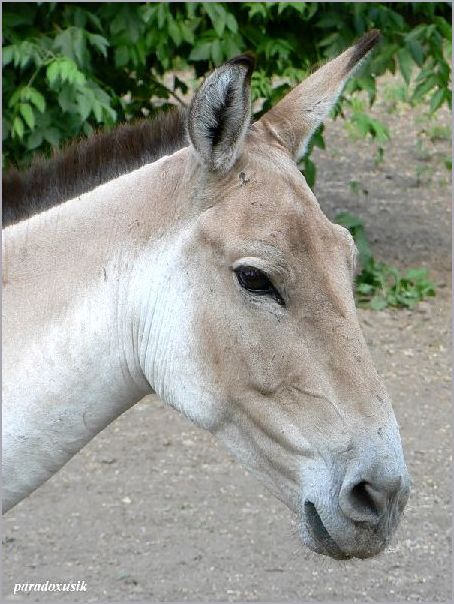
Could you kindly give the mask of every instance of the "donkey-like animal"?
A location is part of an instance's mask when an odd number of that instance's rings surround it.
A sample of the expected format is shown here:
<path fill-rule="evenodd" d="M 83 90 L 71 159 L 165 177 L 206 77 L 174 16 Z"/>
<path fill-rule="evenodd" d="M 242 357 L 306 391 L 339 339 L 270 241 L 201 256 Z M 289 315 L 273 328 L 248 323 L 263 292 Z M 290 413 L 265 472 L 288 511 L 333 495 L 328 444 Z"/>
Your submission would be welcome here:
<path fill-rule="evenodd" d="M 115 157 L 127 149 L 123 135 L 113 133 L 100 138 L 107 170 L 90 166 L 90 149 L 71 151 L 22 177 L 13 174 L 5 180 L 4 193 L 18 204 L 35 204 L 34 215 L 7 227 L 4 232 L 4 396 L 3 417 L 4 507 L 6 511 L 48 479 L 113 419 L 151 392 L 221 439 L 232 453 L 298 515 L 302 540 L 314 551 L 337 558 L 370 557 L 387 545 L 407 500 L 410 485 L 397 424 L 388 395 L 375 370 L 358 322 L 352 293 L 356 249 L 349 232 L 326 218 L 296 165 L 311 136 L 332 107 L 349 75 L 374 46 L 379 34 L 374 31 L 308 77 L 259 120 L 250 124 L 250 78 L 254 63 L 249 56 L 236 57 L 212 72 L 196 93 L 187 115 L 188 145 L 183 136 L 171 143 L 171 154 L 137 166 Z M 85 188 L 78 170 L 85 156 Z M 72 167 L 78 175 L 66 189 Z"/>

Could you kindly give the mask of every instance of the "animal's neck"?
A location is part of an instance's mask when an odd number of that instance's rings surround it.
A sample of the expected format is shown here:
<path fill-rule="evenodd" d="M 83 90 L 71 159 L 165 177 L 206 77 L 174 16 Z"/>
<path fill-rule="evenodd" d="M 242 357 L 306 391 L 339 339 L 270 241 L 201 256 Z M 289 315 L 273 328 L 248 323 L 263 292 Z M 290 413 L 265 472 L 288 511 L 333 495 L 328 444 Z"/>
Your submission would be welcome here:
<path fill-rule="evenodd" d="M 4 238 L 4 360 L 3 451 L 4 503 L 6 510 L 31 492 L 52 475 L 98 432 L 153 389 L 142 373 L 139 361 L 140 328 L 132 313 L 138 303 L 129 284 L 134 277 L 131 267 L 135 265 L 145 241 L 159 266 L 161 233 L 171 230 L 178 212 L 170 174 L 166 173 L 167 159 L 161 161 L 106 184 L 92 192 L 6 230 Z"/>

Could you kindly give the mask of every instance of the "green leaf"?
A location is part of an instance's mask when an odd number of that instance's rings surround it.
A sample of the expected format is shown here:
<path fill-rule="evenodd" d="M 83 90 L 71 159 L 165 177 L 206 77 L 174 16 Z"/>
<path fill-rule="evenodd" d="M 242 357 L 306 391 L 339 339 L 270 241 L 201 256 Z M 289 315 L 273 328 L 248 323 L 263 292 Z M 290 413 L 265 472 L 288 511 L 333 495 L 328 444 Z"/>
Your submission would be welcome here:
<path fill-rule="evenodd" d="M 93 104 L 92 108 L 95 118 L 98 123 L 102 123 L 102 106 L 99 102 L 95 100 Z"/>
<path fill-rule="evenodd" d="M 25 122 L 30 129 L 33 129 L 35 125 L 35 119 L 34 115 L 33 110 L 30 104 L 26 103 L 21 103 L 19 106 L 19 110 Z"/>
<path fill-rule="evenodd" d="M 33 57 L 33 46 L 28 41 L 24 41 L 20 46 L 19 55 L 17 63 L 19 65 L 20 69 L 24 70 L 28 66 L 31 61 Z"/>
<path fill-rule="evenodd" d="M 22 7 L 18 8 L 18 12 L 9 12 L 5 6 L 2 11 L 3 13 L 3 28 L 19 28 L 22 26 L 28 26 L 32 25 L 35 15 L 35 11 L 30 8 L 30 10 L 24 11 Z"/>
<path fill-rule="evenodd" d="M 222 51 L 221 42 L 218 40 L 214 40 L 211 45 L 211 56 L 213 61 L 215 65 L 218 65 L 222 63 L 224 59 L 224 55 Z"/>
<path fill-rule="evenodd" d="M 87 122 L 84 122 L 82 126 L 82 131 L 85 136 L 88 137 L 92 135 L 94 131 L 93 127 Z"/>
<path fill-rule="evenodd" d="M 411 54 L 407 48 L 403 48 L 398 51 L 397 56 L 400 70 L 405 81 L 408 86 L 410 82 L 413 66 L 413 60 Z"/>
<path fill-rule="evenodd" d="M 255 17 L 260 17 L 263 19 L 267 17 L 267 4 L 260 2 L 249 2 L 244 4 L 248 9 L 248 16 L 251 20 Z"/>
<path fill-rule="evenodd" d="M 51 86 L 56 82 L 59 77 L 60 72 L 59 68 L 59 64 L 58 60 L 53 60 L 48 66 L 46 72 L 46 76 L 48 81 Z"/>
<path fill-rule="evenodd" d="M 318 42 L 318 46 L 321 47 L 330 46 L 333 42 L 337 42 L 339 38 L 339 36 L 338 32 L 332 32 L 327 36 L 320 41 Z"/>
<path fill-rule="evenodd" d="M 88 93 L 79 93 L 76 98 L 77 108 L 82 121 L 86 120 L 91 112 L 92 106 L 91 98 L 88 98 Z"/>
<path fill-rule="evenodd" d="M 23 88 L 20 88 L 15 90 L 11 96 L 8 101 L 8 107 L 11 108 L 15 106 L 21 97 L 22 89 Z"/>
<path fill-rule="evenodd" d="M 86 63 L 86 57 L 87 53 L 86 48 L 86 42 L 84 34 L 84 31 L 79 28 L 73 28 L 73 33 L 72 37 L 73 41 L 74 56 L 77 64 L 80 66 L 84 66 Z"/>
<path fill-rule="evenodd" d="M 369 99 L 369 103 L 372 104 L 376 97 L 376 83 L 374 77 L 370 75 L 366 76 L 358 77 L 354 79 L 354 84 L 360 89 L 367 91 Z"/>
<path fill-rule="evenodd" d="M 108 106 L 103 106 L 104 118 L 104 123 L 107 125 L 114 125 L 117 120 L 117 113 L 112 107 Z"/>
<path fill-rule="evenodd" d="M 412 57 L 416 64 L 420 67 L 424 64 L 425 52 L 421 44 L 417 40 L 409 39 L 406 41 L 406 45 Z"/>
<path fill-rule="evenodd" d="M 435 23 L 437 24 L 438 28 L 442 35 L 445 39 L 451 41 L 452 37 L 452 27 L 447 20 L 442 17 L 436 16 L 434 18 Z"/>
<path fill-rule="evenodd" d="M 388 306 L 388 303 L 386 299 L 380 296 L 374 296 L 370 301 L 370 305 L 371 309 L 376 310 L 382 310 Z"/>
<path fill-rule="evenodd" d="M 157 16 L 158 20 L 158 28 L 160 29 L 164 28 L 166 22 L 169 14 L 169 8 L 167 4 L 168 3 L 159 3 Z"/>
<path fill-rule="evenodd" d="M 19 116 L 16 116 L 13 121 L 12 128 L 12 130 L 13 136 L 17 136 L 18 138 L 22 139 L 24 134 L 24 126 L 23 122 Z"/>
<path fill-rule="evenodd" d="M 43 95 L 33 87 L 29 86 L 30 87 L 24 87 L 22 97 L 24 100 L 28 100 L 42 113 L 44 112 L 46 107 L 46 103 Z"/>
<path fill-rule="evenodd" d="M 205 2 L 203 6 L 206 12 L 210 19 L 216 34 L 220 37 L 223 35 L 226 23 L 226 13 L 224 9 L 221 5 L 217 3 Z"/>
<path fill-rule="evenodd" d="M 92 46 L 98 50 L 104 57 L 107 57 L 107 49 L 110 45 L 109 41 L 104 37 L 98 34 L 94 34 L 87 32 L 87 36 L 88 40 Z"/>
<path fill-rule="evenodd" d="M 192 45 L 194 44 L 194 34 L 192 29 L 184 22 L 180 22 L 179 24 L 181 36 L 184 41 Z"/>
<path fill-rule="evenodd" d="M 336 215 L 335 220 L 336 223 L 343 226 L 349 230 L 360 228 L 364 227 L 363 221 L 356 215 L 352 214 L 348 212 L 341 212 Z"/>
<path fill-rule="evenodd" d="M 416 102 L 420 101 L 424 96 L 426 94 L 436 86 L 438 85 L 438 81 L 435 75 L 426 75 L 423 71 L 419 73 L 418 80 L 421 80 L 416 87 L 412 96 L 412 101 Z"/>
<path fill-rule="evenodd" d="M 2 52 L 2 61 L 4 67 L 13 61 L 13 51 L 14 49 L 12 45 L 7 46 L 3 47 Z"/>
<path fill-rule="evenodd" d="M 54 51 L 58 54 L 75 63 L 80 67 L 84 67 L 87 63 L 88 54 L 87 52 L 85 35 L 83 30 L 77 27 L 71 26 L 58 33 L 54 40 L 53 45 Z"/>
<path fill-rule="evenodd" d="M 379 121 L 369 117 L 369 121 L 371 126 L 371 134 L 376 138 L 379 143 L 384 143 L 390 139 L 390 134 L 387 125 Z"/>
<path fill-rule="evenodd" d="M 87 17 L 90 22 L 95 26 L 97 30 L 103 32 L 103 27 L 99 18 L 99 17 L 92 12 L 91 11 L 87 11 Z"/>
<path fill-rule="evenodd" d="M 11 131 L 11 125 L 9 121 L 3 117 L 2 120 L 2 141 L 3 141 L 10 137 Z"/>
<path fill-rule="evenodd" d="M 310 141 L 311 147 L 317 147 L 321 149 L 325 149 L 326 147 L 323 135 L 324 127 L 322 123 L 317 129 L 313 135 Z"/>
<path fill-rule="evenodd" d="M 43 137 L 42 133 L 38 130 L 34 130 L 27 139 L 26 144 L 28 150 L 33 150 L 40 146 L 41 145 L 43 141 Z"/>
<path fill-rule="evenodd" d="M 125 46 L 121 46 L 115 49 L 115 63 L 116 67 L 122 67 L 126 65 L 129 61 L 130 56 L 129 51 L 129 49 Z"/>
<path fill-rule="evenodd" d="M 211 42 L 203 42 L 195 47 L 191 52 L 189 56 L 189 61 L 205 61 L 210 59 L 211 53 Z"/>
<path fill-rule="evenodd" d="M 373 293 L 374 291 L 374 287 L 372 284 L 364 283 L 359 283 L 356 288 L 357 293 L 367 296 Z"/>
<path fill-rule="evenodd" d="M 307 183 L 309 187 L 313 187 L 316 179 L 316 167 L 313 161 L 308 157 L 306 157 L 304 161 L 304 175 Z"/>
<path fill-rule="evenodd" d="M 238 33 L 238 25 L 237 21 L 232 13 L 228 13 L 226 17 L 226 25 L 229 30 L 234 33 Z"/>
<path fill-rule="evenodd" d="M 430 102 L 430 112 L 433 113 L 442 105 L 445 99 L 445 91 L 442 89 L 438 89 L 432 96 Z"/>
<path fill-rule="evenodd" d="M 43 131 L 43 136 L 48 143 L 55 147 L 59 145 L 60 139 L 60 134 L 57 128 L 53 127 L 50 127 Z"/>
<path fill-rule="evenodd" d="M 224 56 L 227 58 L 233 57 L 237 55 L 241 54 L 242 50 L 237 41 L 237 36 L 225 36 L 223 40 Z"/>
<path fill-rule="evenodd" d="M 173 18 L 171 18 L 168 22 L 168 31 L 169 35 L 172 39 L 176 46 L 180 45 L 182 41 L 182 38 L 179 27 Z"/>
<path fill-rule="evenodd" d="M 405 275 L 408 280 L 415 281 L 419 281 L 425 279 L 427 279 L 428 275 L 428 269 L 425 267 L 418 267 L 420 268 L 408 269 L 405 274 Z"/>
<path fill-rule="evenodd" d="M 77 107 L 75 103 L 75 92 L 73 86 L 65 86 L 58 95 L 58 102 L 63 112 L 70 113 L 74 113 Z"/>
<path fill-rule="evenodd" d="M 61 83 L 72 79 L 74 72 L 75 65 L 73 61 L 65 57 L 58 57 L 49 64 L 46 71 L 46 76 L 50 86 L 54 87 L 57 85 L 61 85 Z"/>

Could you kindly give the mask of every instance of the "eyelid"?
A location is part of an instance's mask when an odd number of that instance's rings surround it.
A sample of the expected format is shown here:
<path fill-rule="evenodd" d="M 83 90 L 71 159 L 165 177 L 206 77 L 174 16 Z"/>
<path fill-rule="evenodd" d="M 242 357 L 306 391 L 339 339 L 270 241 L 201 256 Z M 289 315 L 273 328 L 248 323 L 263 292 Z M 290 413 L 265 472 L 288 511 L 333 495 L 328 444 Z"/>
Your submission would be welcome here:
<path fill-rule="evenodd" d="M 233 271 L 242 266 L 250 266 L 263 272 L 276 286 L 285 284 L 289 279 L 288 271 L 282 266 L 270 266 L 270 264 L 259 257 L 242 257 L 237 260 L 230 266 Z"/>

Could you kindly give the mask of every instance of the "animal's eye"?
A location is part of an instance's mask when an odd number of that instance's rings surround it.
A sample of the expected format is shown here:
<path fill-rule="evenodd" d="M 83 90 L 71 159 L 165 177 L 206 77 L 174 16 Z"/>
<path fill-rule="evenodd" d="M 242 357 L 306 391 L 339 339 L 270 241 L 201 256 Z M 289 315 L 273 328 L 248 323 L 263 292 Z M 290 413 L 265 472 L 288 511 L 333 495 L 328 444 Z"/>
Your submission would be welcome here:
<path fill-rule="evenodd" d="M 284 301 L 279 293 L 267 275 L 259 269 L 249 266 L 241 266 L 234 269 L 236 275 L 239 283 L 246 290 L 256 295 L 270 296 L 279 304 L 283 306 L 285 305 Z"/>

